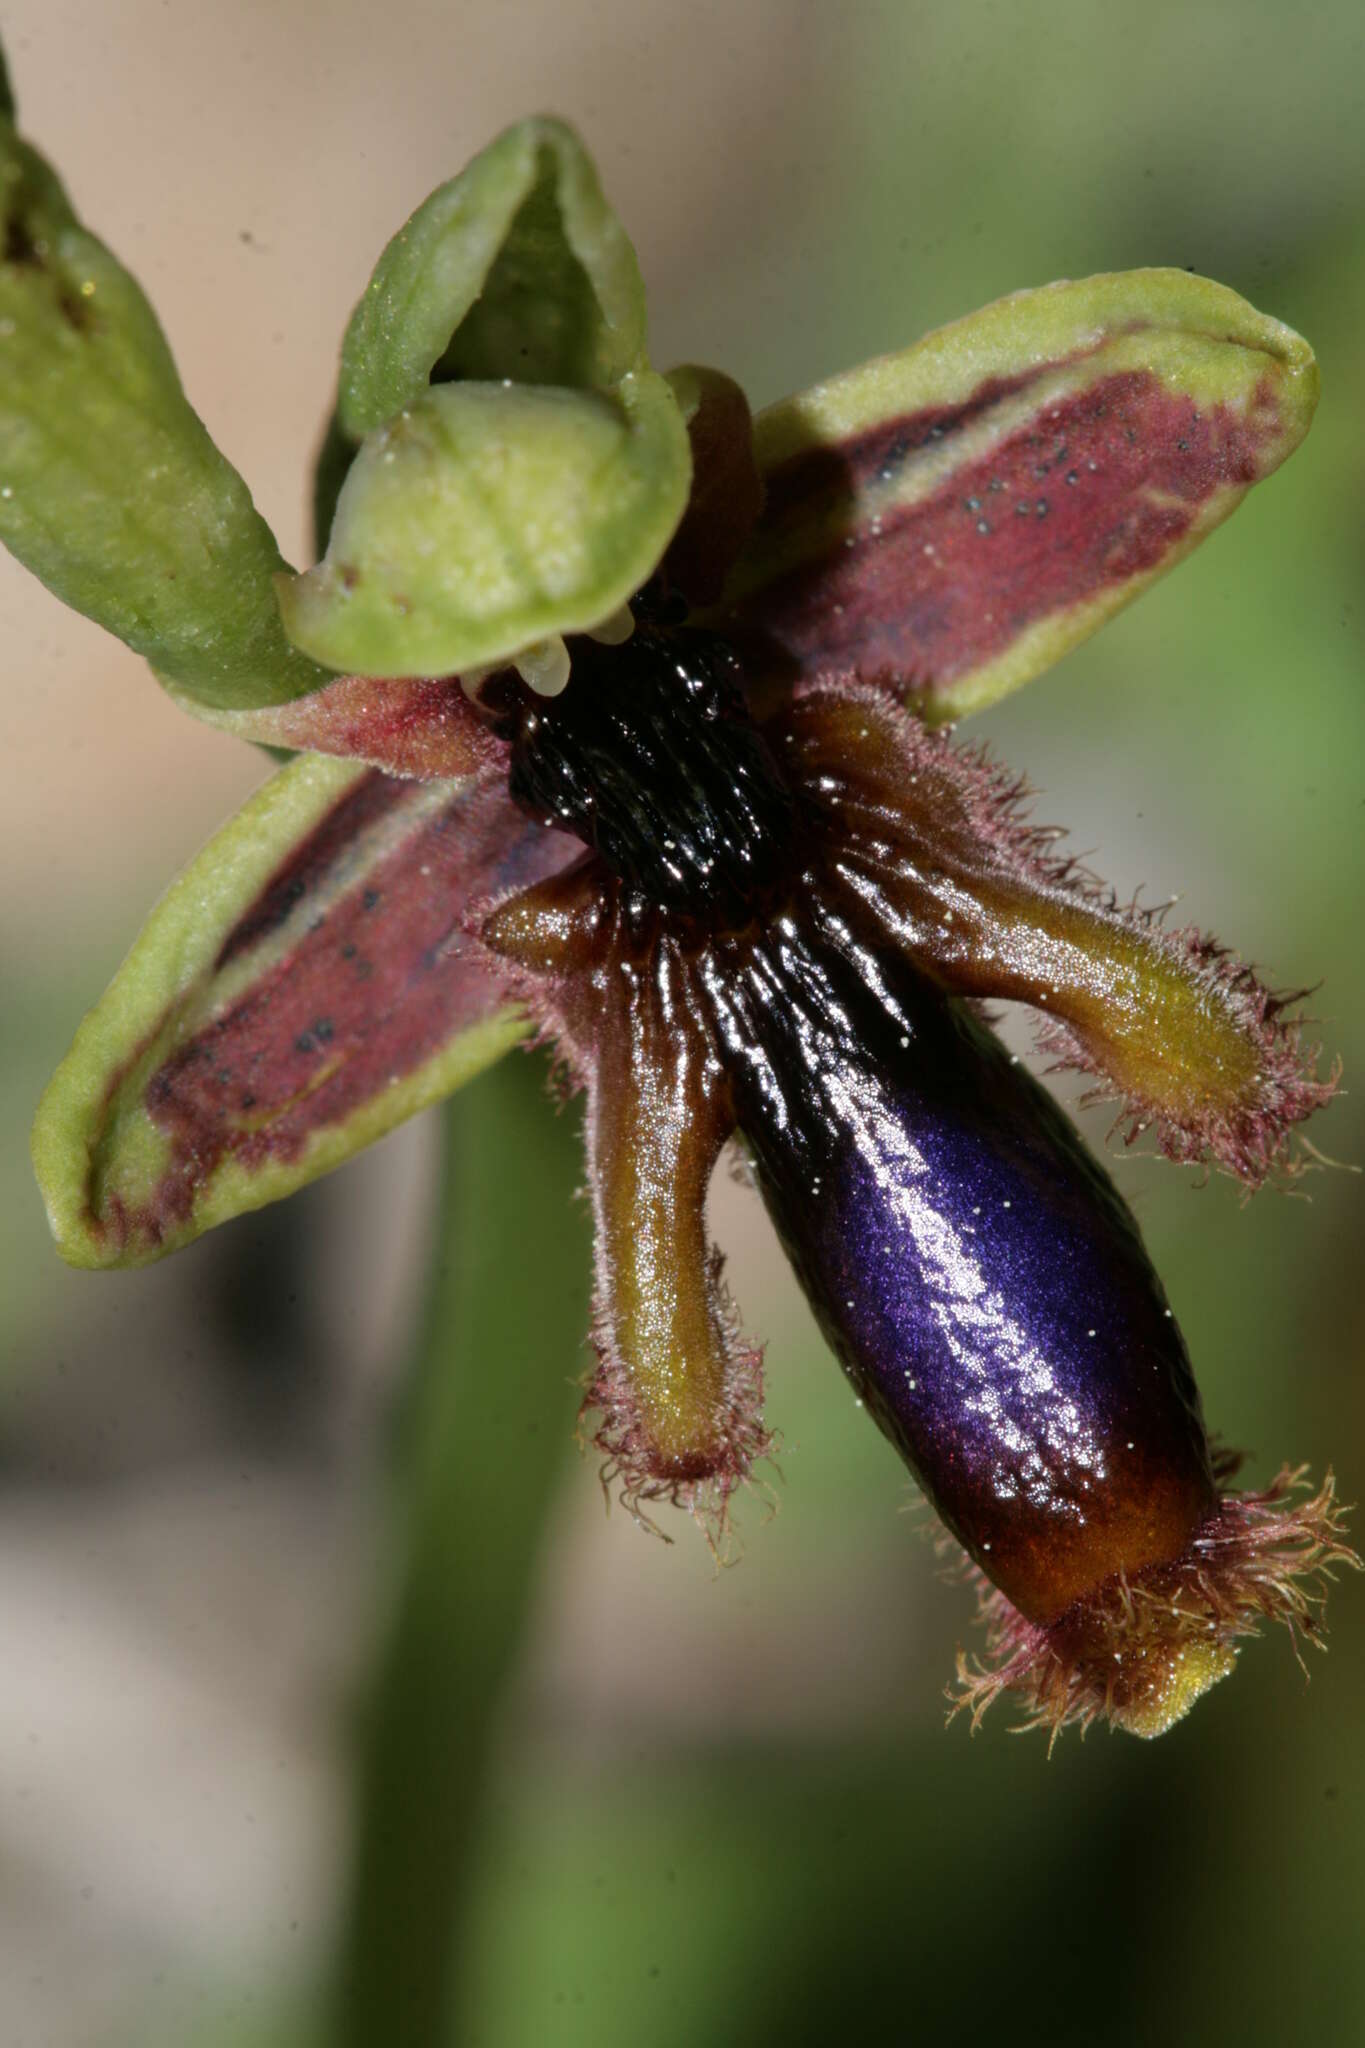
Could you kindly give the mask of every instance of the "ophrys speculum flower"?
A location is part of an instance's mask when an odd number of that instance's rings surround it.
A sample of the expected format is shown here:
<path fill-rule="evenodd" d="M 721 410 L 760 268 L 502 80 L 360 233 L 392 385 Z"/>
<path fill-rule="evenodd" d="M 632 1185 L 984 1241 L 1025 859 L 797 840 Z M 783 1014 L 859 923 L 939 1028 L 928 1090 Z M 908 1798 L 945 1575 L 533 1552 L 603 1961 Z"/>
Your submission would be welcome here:
<path fill-rule="evenodd" d="M 242 488 L 192 418 L 137 288 L 77 225 L 49 174 L 11 143 L 5 300 L 17 370 L 5 397 L 6 538 L 56 590 L 139 645 L 189 708 L 248 736 L 304 749 L 204 852 L 160 907 L 40 1108 L 34 1148 L 58 1243 L 79 1264 L 146 1260 L 327 1168 L 539 1027 L 585 1095 L 598 1262 L 594 1428 L 612 1475 L 639 1516 L 672 1501 L 714 1526 L 767 1447 L 758 1352 L 738 1333 L 703 1226 L 707 1181 L 728 1138 L 742 1136 L 794 1263 L 847 1371 L 986 1580 L 996 1645 L 969 1698 L 1012 1684 L 1042 1719 L 1094 1716 L 1156 1733 L 1229 1666 L 1234 1641 L 1264 1615 L 1305 1622 L 1323 1565 L 1345 1553 L 1331 1494 L 1231 1496 L 1206 1436 L 1182 1343 L 1129 1215 L 1058 1109 L 978 1018 L 976 998 L 1032 1004 L 1054 1052 L 1097 1077 L 1173 1159 L 1214 1161 L 1252 1185 L 1291 1164 L 1291 1129 L 1326 1096 L 1277 1000 L 1212 943 L 1115 905 L 1023 821 L 1009 780 L 932 728 L 1028 680 L 1183 553 L 1298 443 L 1316 400 L 1313 358 L 1299 338 L 1207 281 L 1153 271 L 1028 292 L 751 421 L 741 393 L 716 372 L 652 370 L 635 259 L 574 137 L 556 123 L 514 128 L 422 207 L 385 254 L 349 330 L 323 476 L 325 560 L 288 579 Z"/>

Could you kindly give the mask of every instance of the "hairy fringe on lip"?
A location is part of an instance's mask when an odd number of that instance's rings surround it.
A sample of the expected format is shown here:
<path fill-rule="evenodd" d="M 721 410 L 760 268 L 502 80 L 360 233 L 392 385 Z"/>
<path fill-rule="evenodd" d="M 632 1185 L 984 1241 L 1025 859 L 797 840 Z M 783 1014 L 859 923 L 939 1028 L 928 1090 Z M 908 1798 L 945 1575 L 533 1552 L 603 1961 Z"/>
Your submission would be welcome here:
<path fill-rule="evenodd" d="M 600 1298 L 595 1304 L 590 1335 L 598 1360 L 587 1376 L 579 1418 L 579 1441 L 603 1454 L 599 1478 L 608 1501 L 614 1497 L 644 1530 L 671 1542 L 647 1510 L 664 1504 L 684 1509 L 701 1530 L 718 1562 L 728 1561 L 733 1537 L 732 1500 L 743 1487 L 755 1485 L 754 1466 L 774 1452 L 776 1439 L 763 1423 L 763 1349 L 745 1343 L 733 1303 L 721 1280 L 723 1255 L 713 1250 L 708 1274 L 713 1299 L 721 1318 L 725 1343 L 725 1371 L 715 1447 L 692 1462 L 664 1461 L 642 1421 L 630 1368 L 614 1350 L 609 1319 Z"/>
<path fill-rule="evenodd" d="M 1340 1063 L 1321 1081 L 1314 1070 L 1322 1048 L 1305 1037 L 1306 1018 L 1290 1013 L 1310 991 L 1271 989 L 1237 955 L 1195 926 L 1167 927 L 1171 905 L 1123 901 L 1079 856 L 1057 851 L 1062 829 L 1033 821 L 1034 791 L 1026 779 L 996 761 L 985 746 L 958 747 L 948 727 L 930 732 L 882 686 L 829 681 L 805 685 L 773 729 L 796 742 L 796 776 L 817 774 L 835 759 L 844 790 L 822 829 L 839 835 L 839 854 L 879 880 L 893 902 L 897 895 L 897 860 L 908 857 L 945 869 L 988 919 L 993 879 L 1012 880 L 1055 902 L 1069 901 L 1138 937 L 1254 1053 L 1255 1083 L 1240 1089 L 1207 1089 L 1199 1106 L 1160 1100 L 1113 1078 L 1065 1016 L 1031 1004 L 1039 1018 L 1038 1045 L 1059 1070 L 1083 1072 L 1098 1084 L 1088 1100 L 1119 1104 L 1116 1130 L 1128 1144 L 1150 1127 L 1160 1152 L 1173 1162 L 1216 1165 L 1253 1191 L 1268 1179 L 1286 1182 L 1323 1161 L 1294 1129 L 1332 1097 L 1340 1080 Z M 813 728 L 824 702 L 836 718 L 859 706 L 868 720 L 860 734 L 844 733 L 837 751 L 823 746 Z M 940 784 L 940 802 L 917 819 L 913 805 L 894 816 L 894 798 L 918 784 L 923 795 L 925 779 Z M 953 967 L 928 957 L 924 964 L 958 994 Z M 985 990 L 986 1000 L 1030 1001 L 1024 992 Z M 869 743 L 864 762 L 858 763 L 857 741 Z"/>
<path fill-rule="evenodd" d="M 1143 1736 L 1156 1736 L 1182 1717 L 1203 1691 L 1232 1670 L 1238 1645 L 1267 1621 L 1283 1623 L 1295 1642 L 1326 1648 L 1320 1611 L 1334 1565 L 1362 1566 L 1345 1535 L 1345 1508 L 1337 1501 L 1332 1473 L 1307 1498 L 1306 1468 L 1283 1468 L 1265 1491 L 1242 1495 L 1226 1492 L 1178 1558 L 1130 1577 L 1118 1573 L 1048 1626 L 1028 1622 L 973 1564 L 968 1568 L 989 1642 L 982 1660 L 959 1652 L 949 1720 L 966 1710 L 974 1731 L 993 1702 L 1009 1693 L 1024 1710 L 1018 1729 L 1046 1728 L 1053 1742 L 1066 1726 L 1084 1730 L 1099 1720 Z M 1217 1462 L 1220 1479 L 1237 1462 L 1226 1455 Z"/>
<path fill-rule="evenodd" d="M 1077 857 L 1055 852 L 1059 829 L 1034 825 L 1028 810 L 1036 795 L 1026 779 L 993 762 L 985 746 L 962 751 L 957 758 L 977 779 L 990 819 L 989 837 L 1043 887 L 1060 890 L 1139 931 L 1190 972 L 1260 1049 L 1262 1072 L 1256 1101 L 1223 1107 L 1212 1103 L 1205 1118 L 1178 1124 L 1155 1103 L 1117 1091 L 1063 1019 L 1044 1016 L 1036 1033 L 1039 1050 L 1054 1061 L 1053 1071 L 1076 1071 L 1095 1077 L 1098 1085 L 1084 1098 L 1089 1103 L 1118 1102 L 1121 1106 L 1115 1129 L 1127 1145 L 1151 1127 L 1162 1156 L 1180 1165 L 1209 1161 L 1253 1191 L 1268 1179 L 1291 1180 L 1317 1161 L 1295 1149 L 1292 1129 L 1331 1099 L 1340 1081 L 1340 1060 L 1323 1081 L 1314 1072 L 1322 1047 L 1304 1040 L 1305 1017 L 1287 1014 L 1311 992 L 1307 989 L 1275 990 L 1262 983 L 1250 963 L 1194 925 L 1167 927 L 1171 903 L 1144 905 L 1135 898 L 1125 902 Z"/>

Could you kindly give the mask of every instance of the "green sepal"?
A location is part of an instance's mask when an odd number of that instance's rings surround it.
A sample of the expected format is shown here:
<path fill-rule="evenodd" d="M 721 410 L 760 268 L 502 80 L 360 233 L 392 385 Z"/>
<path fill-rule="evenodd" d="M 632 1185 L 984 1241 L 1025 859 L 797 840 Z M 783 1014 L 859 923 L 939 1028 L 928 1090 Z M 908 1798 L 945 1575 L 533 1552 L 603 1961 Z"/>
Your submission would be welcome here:
<path fill-rule="evenodd" d="M 351 319 L 343 346 L 338 411 L 343 430 L 357 440 L 415 401 L 431 380 L 512 381 L 608 391 L 645 364 L 646 322 L 644 290 L 633 248 L 601 191 L 594 165 L 571 129 L 557 120 L 533 117 L 506 130 L 458 175 L 432 193 L 387 246 Z"/>
<path fill-rule="evenodd" d="M 294 644 L 331 667 L 377 677 L 450 674 L 506 660 L 539 638 L 589 629 L 616 611 L 653 572 L 686 507 L 691 471 L 687 432 L 677 403 L 664 378 L 644 368 L 627 372 L 611 394 L 544 385 L 461 383 L 431 386 L 365 440 L 340 492 L 326 558 L 306 575 L 278 581 L 279 604 Z"/>
<path fill-rule="evenodd" d="M 315 455 L 312 482 L 311 507 L 314 550 L 319 556 L 325 552 L 330 536 L 340 492 L 358 451 L 358 444 L 345 433 L 334 410 L 328 421 Z"/>
<path fill-rule="evenodd" d="M 288 642 L 279 621 L 271 580 L 285 565 L 240 476 L 220 454 L 184 395 L 166 340 L 140 287 L 101 243 L 81 227 L 56 176 L 5 120 L 0 125 L 0 540 L 61 599 L 119 636 L 195 701 L 221 708 L 287 702 L 326 678 Z"/>
<path fill-rule="evenodd" d="M 319 526 L 339 485 L 325 559 L 305 576 L 279 582 L 279 605 L 291 640 L 328 667 L 382 678 L 457 672 L 506 660 L 544 637 L 591 628 L 616 611 L 654 570 L 685 509 L 692 472 L 687 433 L 675 394 L 647 365 L 645 297 L 633 248 L 603 196 L 592 161 L 564 123 L 538 117 L 509 129 L 421 206 L 384 252 L 345 336 L 337 409 L 320 468 Z"/>
<path fill-rule="evenodd" d="M 741 643 L 756 677 L 789 688 L 804 676 L 848 675 L 904 694 L 930 723 L 957 718 L 990 704 L 1046 670 L 1191 551 L 1303 441 L 1318 399 L 1317 363 L 1306 341 L 1220 284 L 1181 271 L 1152 269 L 1057 283 L 1004 298 L 896 353 L 844 373 L 770 408 L 755 421 L 754 448 L 766 491 L 765 507 L 711 622 Z"/>

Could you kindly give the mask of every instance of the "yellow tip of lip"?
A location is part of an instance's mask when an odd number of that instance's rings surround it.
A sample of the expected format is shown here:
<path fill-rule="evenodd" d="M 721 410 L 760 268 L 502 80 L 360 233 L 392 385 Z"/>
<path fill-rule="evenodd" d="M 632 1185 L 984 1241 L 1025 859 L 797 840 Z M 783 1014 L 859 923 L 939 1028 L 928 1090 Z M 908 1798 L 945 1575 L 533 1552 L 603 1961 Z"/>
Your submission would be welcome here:
<path fill-rule="evenodd" d="M 1213 1641 L 1206 1643 L 1183 1643 L 1179 1649 L 1141 1652 L 1123 1672 L 1119 1688 L 1124 1696 L 1110 1708 L 1113 1722 L 1135 1736 L 1150 1739 L 1160 1735 L 1185 1716 L 1200 1697 L 1235 1668 L 1235 1652 L 1226 1645 Z"/>

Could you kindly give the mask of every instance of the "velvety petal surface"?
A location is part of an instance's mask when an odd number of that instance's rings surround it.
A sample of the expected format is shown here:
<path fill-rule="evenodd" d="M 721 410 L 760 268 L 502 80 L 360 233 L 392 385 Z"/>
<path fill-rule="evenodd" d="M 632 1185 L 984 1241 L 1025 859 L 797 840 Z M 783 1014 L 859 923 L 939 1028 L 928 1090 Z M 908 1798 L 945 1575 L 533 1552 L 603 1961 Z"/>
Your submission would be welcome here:
<path fill-rule="evenodd" d="M 253 711 L 198 711 L 201 719 L 240 738 L 269 747 L 326 754 L 376 766 L 395 776 L 460 780 L 487 766 L 505 764 L 505 751 L 473 709 L 457 678 L 420 676 L 391 679 L 345 675 L 288 704 Z"/>
<path fill-rule="evenodd" d="M 1318 388 L 1315 359 L 1304 340 L 1224 287 L 1180 271 L 1147 269 L 1025 291 L 762 413 L 754 443 L 766 490 L 766 507 L 714 620 L 742 643 L 756 675 L 777 681 L 842 674 L 894 688 L 934 723 L 991 703 L 1048 667 L 1187 553 L 1298 446 L 1312 419 Z"/>
<path fill-rule="evenodd" d="M 155 1259 L 224 1219 L 290 1193 L 480 1070 L 522 1035 L 523 1023 L 460 924 L 469 897 L 537 879 L 564 862 L 573 844 L 530 824 L 512 808 L 496 773 L 457 784 L 402 782 L 352 764 L 304 756 L 275 775 L 183 873 L 153 914 L 107 993 L 85 1020 L 39 1106 L 33 1139 L 35 1165 L 59 1249 L 78 1266 L 128 1265 Z"/>
<path fill-rule="evenodd" d="M 767 728 L 780 758 L 798 785 L 841 880 L 907 958 L 956 995 L 1029 1004 L 1046 1020 L 1041 1041 L 1062 1063 L 1093 1074 L 1118 1103 L 1131 1135 L 1151 1125 L 1164 1154 L 1179 1161 L 1211 1160 L 1254 1187 L 1276 1169 L 1293 1165 L 1293 1128 L 1330 1098 L 1334 1082 L 1315 1079 L 1311 1050 L 1286 1005 L 1233 956 L 1195 929 L 1168 929 L 1151 912 L 1119 906 L 1091 875 L 1056 856 L 1056 836 L 1020 817 L 1021 786 L 974 753 L 952 746 L 874 688 L 831 687 L 804 692 Z"/>
<path fill-rule="evenodd" d="M 287 641 L 279 618 L 271 579 L 286 566 L 241 477 L 221 455 L 187 400 L 164 336 L 137 282 L 79 221 L 52 170 L 0 117 L 0 540 L 61 599 L 114 633 L 171 679 L 191 708 L 277 704 L 318 686 L 324 673 Z"/>

